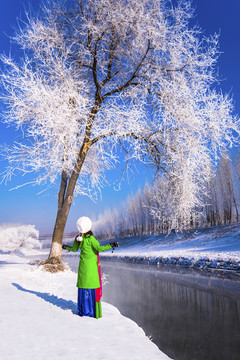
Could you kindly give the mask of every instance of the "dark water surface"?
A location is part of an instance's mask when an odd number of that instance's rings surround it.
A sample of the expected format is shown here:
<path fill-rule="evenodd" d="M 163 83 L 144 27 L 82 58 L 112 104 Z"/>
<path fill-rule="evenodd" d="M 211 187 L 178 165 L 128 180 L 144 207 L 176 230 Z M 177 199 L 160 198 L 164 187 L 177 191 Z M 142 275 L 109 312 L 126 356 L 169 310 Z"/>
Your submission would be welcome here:
<path fill-rule="evenodd" d="M 124 316 L 129 317 L 137 323 L 160 349 L 173 359 L 180 360 L 240 360 L 240 276 L 236 275 L 216 273 L 191 271 L 174 267 L 161 267 L 105 261 L 101 258 L 102 272 L 108 274 L 108 282 L 103 288 L 103 300 L 116 306 Z M 74 258 L 68 263 L 76 272 L 79 258 Z"/>

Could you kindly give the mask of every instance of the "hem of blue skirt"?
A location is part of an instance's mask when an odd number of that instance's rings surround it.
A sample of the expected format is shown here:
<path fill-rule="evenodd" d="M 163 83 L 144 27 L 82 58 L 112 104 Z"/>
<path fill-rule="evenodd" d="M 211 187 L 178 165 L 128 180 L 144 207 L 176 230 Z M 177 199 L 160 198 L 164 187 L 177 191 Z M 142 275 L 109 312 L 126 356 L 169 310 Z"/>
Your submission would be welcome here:
<path fill-rule="evenodd" d="M 77 310 L 78 315 L 82 317 L 85 316 L 96 318 L 101 318 L 102 316 L 101 301 L 97 302 L 96 301 L 96 289 L 86 289 L 78 288 L 78 302 L 77 306 L 78 308 L 78 312 Z"/>

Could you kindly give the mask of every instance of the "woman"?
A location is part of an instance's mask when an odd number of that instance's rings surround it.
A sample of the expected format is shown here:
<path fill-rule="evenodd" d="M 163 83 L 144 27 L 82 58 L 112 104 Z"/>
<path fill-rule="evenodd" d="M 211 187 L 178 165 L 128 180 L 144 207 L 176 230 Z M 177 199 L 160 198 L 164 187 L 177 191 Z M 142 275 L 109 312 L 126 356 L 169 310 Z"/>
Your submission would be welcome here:
<path fill-rule="evenodd" d="M 79 248 L 81 251 L 78 272 L 77 286 L 78 288 L 78 315 L 83 316 L 88 316 L 98 318 L 102 317 L 101 302 L 101 278 L 99 258 L 98 253 L 117 247 L 118 247 L 118 243 L 111 243 L 104 246 L 100 246 L 99 242 L 96 240 L 91 231 L 92 223 L 91 219 L 87 217 L 80 217 L 77 222 L 77 227 L 80 234 L 75 238 L 72 248 L 71 246 L 63 245 L 63 249 L 76 252 Z"/>

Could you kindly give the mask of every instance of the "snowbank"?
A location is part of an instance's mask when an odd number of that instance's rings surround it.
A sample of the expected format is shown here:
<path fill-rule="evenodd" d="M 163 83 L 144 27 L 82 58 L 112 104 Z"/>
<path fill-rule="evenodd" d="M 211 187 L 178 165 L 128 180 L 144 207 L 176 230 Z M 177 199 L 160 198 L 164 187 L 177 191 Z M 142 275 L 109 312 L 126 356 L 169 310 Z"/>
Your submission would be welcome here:
<path fill-rule="evenodd" d="M 0 325 L 1 341 L 1 358 L 5 360 L 40 360 L 45 359 L 80 360 L 113 360 L 144 360 L 148 358 L 152 360 L 164 360 L 170 358 L 159 350 L 157 346 L 148 339 L 141 328 L 133 321 L 121 315 L 117 309 L 109 304 L 103 302 L 103 318 L 97 319 L 76 316 L 76 274 L 70 271 L 54 274 L 44 272 L 34 266 L 27 265 L 27 258 L 1 254 L 0 259 L 0 277 L 1 295 L 0 299 L 1 319 Z"/>
<path fill-rule="evenodd" d="M 232 224 L 234 225 L 221 226 L 184 231 L 178 234 L 172 233 L 168 235 L 164 234 L 143 236 L 139 237 L 127 237 L 119 239 L 119 248 L 115 250 L 113 254 L 104 253 L 100 254 L 107 259 L 137 263 L 161 265 L 173 265 L 204 269 L 219 269 L 230 270 L 240 272 L 240 224 Z"/>
<path fill-rule="evenodd" d="M 5 252 L 12 252 L 21 251 L 25 249 L 29 250 L 35 248 L 41 248 L 41 244 L 38 239 L 39 237 L 39 231 L 35 229 L 34 225 L 7 224 L 8 225 L 0 225 L 0 251 Z"/>

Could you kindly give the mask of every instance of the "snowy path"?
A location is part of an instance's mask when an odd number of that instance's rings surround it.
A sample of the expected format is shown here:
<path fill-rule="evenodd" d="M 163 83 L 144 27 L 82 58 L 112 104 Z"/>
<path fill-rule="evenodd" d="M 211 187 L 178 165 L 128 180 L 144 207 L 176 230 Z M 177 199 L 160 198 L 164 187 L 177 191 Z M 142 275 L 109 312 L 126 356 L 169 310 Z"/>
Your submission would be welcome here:
<path fill-rule="evenodd" d="M 70 271 L 57 274 L 48 274 L 27 264 L 27 259 L 11 255 L 0 255 L 0 284 L 1 288 L 0 307 L 1 314 L 0 319 L 1 359 L 6 360 L 37 360 L 60 359 L 73 360 L 77 359 L 112 360 L 128 360 L 144 360 L 148 358 L 152 360 L 162 360 L 170 358 L 162 353 L 145 335 L 142 329 L 134 322 L 127 318 L 122 316 L 116 308 L 109 304 L 103 303 L 103 319 L 81 318 L 75 314 L 76 308 L 76 274 Z"/>

